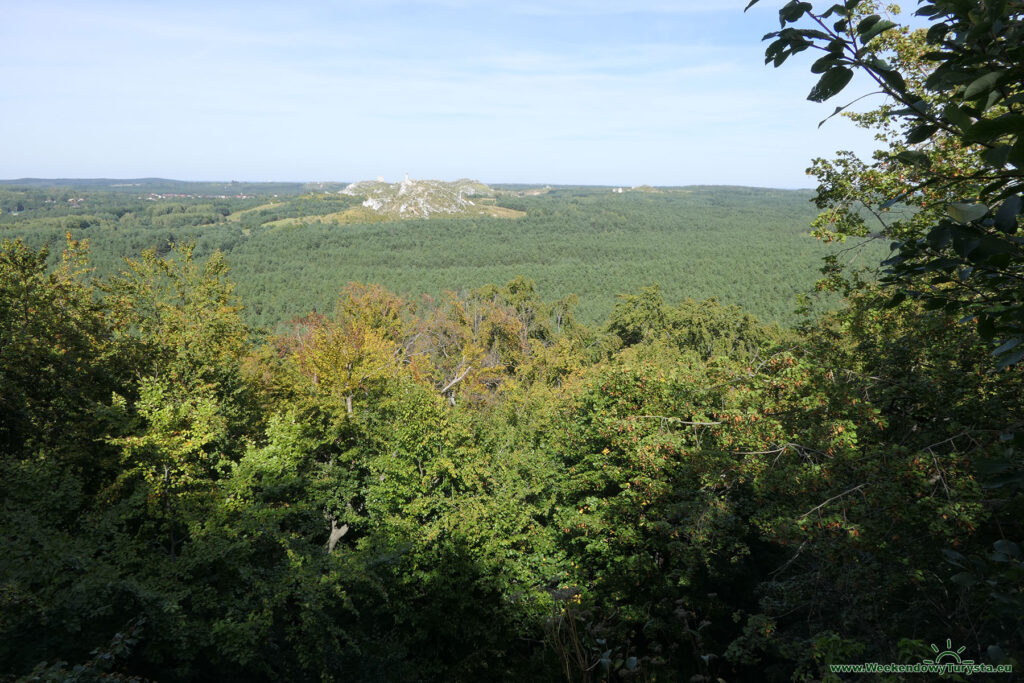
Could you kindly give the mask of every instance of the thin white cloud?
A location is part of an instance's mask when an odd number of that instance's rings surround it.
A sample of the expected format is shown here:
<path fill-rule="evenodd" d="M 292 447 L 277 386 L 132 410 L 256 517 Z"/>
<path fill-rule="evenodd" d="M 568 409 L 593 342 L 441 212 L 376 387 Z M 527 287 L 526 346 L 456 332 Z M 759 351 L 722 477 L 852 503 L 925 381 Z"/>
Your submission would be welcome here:
<path fill-rule="evenodd" d="M 188 0 L 172 4 L 97 2 L 88 7 L 43 1 L 10 7 L 0 28 L 0 78 L 5 84 L 5 123 L 20 134 L 0 142 L 0 177 L 169 175 L 195 178 L 238 177 L 242 168 L 253 178 L 358 178 L 405 169 L 434 176 L 479 175 L 494 180 L 556 180 L 564 182 L 737 182 L 714 157 L 715 150 L 750 151 L 742 166 L 743 182 L 801 184 L 813 140 L 827 140 L 835 128 L 819 132 L 814 126 L 827 112 L 803 101 L 813 78 L 799 68 L 773 70 L 762 67 L 760 34 L 773 25 L 741 12 L 744 1 L 714 3 L 598 0 L 482 2 L 439 0 L 272 4 L 226 2 L 204 5 Z M 657 21 L 617 14 L 658 13 Z"/>
<path fill-rule="evenodd" d="M 485 7 L 489 10 L 503 13 L 533 16 L 565 16 L 610 15 L 647 13 L 656 14 L 705 14 L 742 11 L 748 0 L 680 0 L 673 1 L 643 0 L 513 0 L 497 3 L 489 3 L 478 0 L 372 0 L 373 4 L 388 6 L 431 6 L 451 9 L 476 10 Z M 338 3 L 341 7 L 347 3 Z"/>

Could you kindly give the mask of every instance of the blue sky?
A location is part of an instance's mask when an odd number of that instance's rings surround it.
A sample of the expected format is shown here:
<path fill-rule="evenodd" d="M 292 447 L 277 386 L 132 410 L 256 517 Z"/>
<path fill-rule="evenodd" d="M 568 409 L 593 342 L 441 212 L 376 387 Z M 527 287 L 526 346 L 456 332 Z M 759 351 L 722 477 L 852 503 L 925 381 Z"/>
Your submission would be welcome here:
<path fill-rule="evenodd" d="M 762 34 L 777 27 L 777 3 L 766 0 L 744 15 L 745 0 L 548 0 L 358 0 L 330 2 L 8 2 L 0 29 L 0 177 L 164 177 L 193 180 L 355 180 L 381 176 L 453 179 L 465 176 L 485 181 L 630 185 L 730 184 L 781 187 L 812 187 L 804 171 L 811 158 L 847 148 L 866 154 L 871 148 L 870 135 L 837 118 L 818 130 L 817 124 L 836 104 L 815 105 L 804 99 L 814 80 L 804 59 L 776 70 L 763 64 Z"/>

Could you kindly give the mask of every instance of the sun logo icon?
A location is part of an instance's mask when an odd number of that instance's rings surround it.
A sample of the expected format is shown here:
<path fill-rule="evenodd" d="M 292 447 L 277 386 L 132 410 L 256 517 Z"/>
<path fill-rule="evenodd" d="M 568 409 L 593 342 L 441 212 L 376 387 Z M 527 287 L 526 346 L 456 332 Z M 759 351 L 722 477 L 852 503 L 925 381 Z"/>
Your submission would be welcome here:
<path fill-rule="evenodd" d="M 939 648 L 936 644 L 931 644 L 931 650 L 937 654 L 934 660 L 929 659 L 923 660 L 923 664 L 942 664 L 944 658 L 953 660 L 948 663 L 963 664 L 973 664 L 974 660 L 962 660 L 960 656 L 965 650 L 966 646 L 961 646 L 958 650 L 954 651 L 952 649 L 951 639 L 947 639 L 946 644 L 946 650 L 940 652 Z"/>

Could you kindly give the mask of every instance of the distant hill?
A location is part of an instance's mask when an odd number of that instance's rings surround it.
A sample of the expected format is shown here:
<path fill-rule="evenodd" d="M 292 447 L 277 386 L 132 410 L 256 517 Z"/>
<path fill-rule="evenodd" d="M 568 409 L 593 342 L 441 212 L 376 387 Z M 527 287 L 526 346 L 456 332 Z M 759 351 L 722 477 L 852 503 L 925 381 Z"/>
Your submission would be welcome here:
<path fill-rule="evenodd" d="M 335 191 L 345 185 L 341 183 L 265 182 L 213 181 L 187 181 L 158 178 L 139 178 L 123 179 L 101 178 L 20 178 L 16 179 L 0 179 L 0 186 L 27 188 L 62 188 L 95 191 L 142 194 L 154 193 L 159 194 L 171 193 L 195 195 L 261 195 L 284 194 L 290 195 L 313 191 Z"/>
<path fill-rule="evenodd" d="M 525 213 L 496 205 L 496 191 L 485 184 L 472 179 L 461 179 L 451 182 L 436 180 L 414 180 L 407 176 L 400 183 L 387 183 L 382 179 L 352 183 L 340 192 L 344 194 L 365 199 L 361 206 L 350 210 L 351 218 L 365 218 L 367 212 L 386 220 L 426 219 L 432 216 L 459 217 L 486 216 L 505 218 L 522 217 Z"/>

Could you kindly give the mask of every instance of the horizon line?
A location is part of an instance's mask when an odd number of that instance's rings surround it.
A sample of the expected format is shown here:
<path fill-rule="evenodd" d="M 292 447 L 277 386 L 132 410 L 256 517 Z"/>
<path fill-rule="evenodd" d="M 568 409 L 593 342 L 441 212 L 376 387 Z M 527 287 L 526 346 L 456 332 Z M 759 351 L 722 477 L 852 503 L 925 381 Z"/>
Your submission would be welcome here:
<path fill-rule="evenodd" d="M 27 177 L 0 179 L 0 185 L 16 185 L 20 183 L 40 183 L 109 182 L 113 183 L 144 182 L 166 182 L 187 184 L 262 185 L 282 184 L 299 185 L 323 185 L 330 184 L 343 185 L 374 180 L 378 177 L 351 181 L 331 180 L 232 180 L 214 179 L 191 180 L 153 176 L 116 178 L 103 176 L 93 177 Z M 459 178 L 472 180 L 488 185 L 518 185 L 536 187 L 634 188 L 645 187 L 672 189 L 699 187 L 724 187 L 794 191 L 815 190 L 810 186 L 784 187 L 776 186 L 721 183 L 659 184 L 647 183 L 588 183 L 525 181 L 482 181 L 464 176 Z M 442 182 L 455 182 L 442 179 L 409 177 L 413 180 L 436 180 Z"/>

